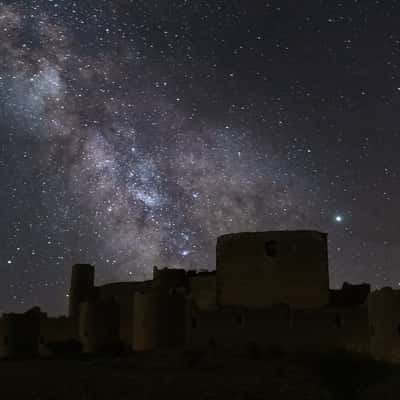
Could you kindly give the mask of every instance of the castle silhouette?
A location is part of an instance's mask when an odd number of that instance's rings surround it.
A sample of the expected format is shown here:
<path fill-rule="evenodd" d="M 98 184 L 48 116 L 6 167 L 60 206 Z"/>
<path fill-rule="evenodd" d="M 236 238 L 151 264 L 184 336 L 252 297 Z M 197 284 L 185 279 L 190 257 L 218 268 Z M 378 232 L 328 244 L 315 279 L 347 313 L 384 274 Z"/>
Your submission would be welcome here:
<path fill-rule="evenodd" d="M 273 231 L 228 234 L 218 237 L 216 251 L 216 271 L 200 272 L 169 268 L 159 269 L 155 266 L 153 280 L 138 282 L 123 282 L 94 287 L 94 267 L 86 264 L 73 265 L 72 270 L 68 317 L 49 317 L 36 307 L 23 314 L 7 313 L 0 320 L 0 354 L 1 358 L 52 356 L 63 350 L 90 353 L 145 351 L 160 349 L 205 349 L 216 351 L 240 352 L 250 348 L 263 349 L 278 347 L 285 351 L 328 352 L 334 350 L 343 350 L 370 356 L 379 360 L 400 361 L 400 291 L 387 288 L 371 292 L 369 284 L 352 285 L 345 282 L 340 290 L 329 289 L 327 235 L 316 231 Z"/>

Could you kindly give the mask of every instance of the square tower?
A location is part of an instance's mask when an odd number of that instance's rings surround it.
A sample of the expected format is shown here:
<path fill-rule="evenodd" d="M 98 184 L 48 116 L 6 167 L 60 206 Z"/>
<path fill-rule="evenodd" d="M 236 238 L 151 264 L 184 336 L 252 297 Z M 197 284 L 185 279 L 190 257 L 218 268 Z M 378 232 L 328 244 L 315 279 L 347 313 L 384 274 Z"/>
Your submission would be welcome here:
<path fill-rule="evenodd" d="M 240 306 L 250 308 L 261 308 L 283 303 L 296 308 L 315 308 L 322 307 L 328 303 L 329 293 L 329 275 L 328 266 L 327 235 L 316 231 L 272 231 L 270 232 L 249 232 L 224 235 L 218 238 L 216 251 L 217 289 L 217 302 L 219 306 Z"/>

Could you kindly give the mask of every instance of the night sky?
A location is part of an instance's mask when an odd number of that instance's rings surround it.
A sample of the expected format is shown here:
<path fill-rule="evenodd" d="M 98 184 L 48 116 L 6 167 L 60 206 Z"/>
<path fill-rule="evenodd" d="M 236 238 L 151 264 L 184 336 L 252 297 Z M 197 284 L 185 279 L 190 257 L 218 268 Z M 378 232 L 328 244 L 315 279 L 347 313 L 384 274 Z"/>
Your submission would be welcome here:
<path fill-rule="evenodd" d="M 38 304 L 51 314 L 65 313 L 71 264 L 81 261 L 96 265 L 97 283 L 151 278 L 153 265 L 203 269 L 215 268 L 215 240 L 220 234 L 241 231 L 285 229 L 316 229 L 329 233 L 331 286 L 367 281 L 375 287 L 400 285 L 400 122 L 400 5 L 397 1 L 193 0 L 82 0 L 0 1 L 0 311 L 21 311 Z"/>

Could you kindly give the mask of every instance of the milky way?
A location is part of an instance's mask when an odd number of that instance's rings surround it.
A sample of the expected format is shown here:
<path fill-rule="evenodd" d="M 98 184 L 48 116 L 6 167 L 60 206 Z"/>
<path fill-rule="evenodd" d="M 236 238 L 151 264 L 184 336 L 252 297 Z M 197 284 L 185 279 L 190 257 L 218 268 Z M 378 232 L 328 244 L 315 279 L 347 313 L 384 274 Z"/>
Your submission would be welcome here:
<path fill-rule="evenodd" d="M 363 71 L 362 61 L 367 53 L 352 42 L 370 39 L 363 29 L 362 15 L 372 13 L 383 20 L 390 17 L 389 9 L 379 14 L 373 4 L 327 7 L 303 9 L 294 21 L 290 2 L 255 2 L 251 11 L 244 2 L 206 1 L 71 1 L 0 1 L 0 106 L 2 203 L 1 301 L 5 309 L 22 309 L 35 302 L 56 313 L 64 310 L 70 265 L 76 261 L 96 264 L 99 282 L 151 278 L 153 265 L 205 269 L 215 267 L 215 242 L 218 235 L 234 231 L 309 228 L 323 230 L 330 234 L 331 274 L 333 285 L 343 281 L 371 280 L 375 285 L 398 284 L 400 276 L 395 267 L 400 260 L 395 219 L 400 215 L 394 206 L 399 165 L 391 148 L 400 142 L 396 131 L 388 130 L 390 145 L 380 145 L 378 129 L 385 130 L 393 115 L 385 110 L 397 102 L 396 79 L 380 94 L 370 81 L 371 70 Z M 389 25 L 384 33 L 390 65 L 383 58 L 381 68 L 394 69 L 399 41 Z M 372 129 L 368 117 L 359 118 L 378 102 L 376 125 Z M 355 78 L 348 85 L 346 71 Z M 393 213 L 386 221 L 383 209 Z"/>

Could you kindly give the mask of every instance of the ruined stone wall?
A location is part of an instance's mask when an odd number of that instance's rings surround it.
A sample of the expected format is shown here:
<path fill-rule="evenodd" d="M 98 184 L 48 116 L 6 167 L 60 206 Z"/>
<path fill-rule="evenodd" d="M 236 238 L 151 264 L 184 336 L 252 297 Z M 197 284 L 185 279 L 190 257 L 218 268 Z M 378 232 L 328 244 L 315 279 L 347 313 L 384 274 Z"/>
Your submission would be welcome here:
<path fill-rule="evenodd" d="M 2 322 L 3 330 L 3 338 L 2 345 L 0 348 L 0 357 L 13 358 L 21 357 L 23 358 L 27 357 L 28 358 L 37 356 L 39 353 L 40 327 L 40 321 L 41 315 L 39 309 L 33 309 L 23 314 L 17 314 L 11 313 L 7 314 L 3 314 Z"/>
<path fill-rule="evenodd" d="M 395 290 L 388 287 L 370 293 L 367 301 L 370 326 L 371 342 L 371 355 L 376 359 L 390 361 L 400 361 L 400 290 Z"/>
<path fill-rule="evenodd" d="M 230 234 L 218 238 L 216 254 L 217 284 L 217 304 L 221 306 L 242 306 L 252 308 L 262 308 L 281 303 L 285 303 L 298 308 L 317 308 L 327 305 L 329 297 L 329 281 L 327 243 L 325 234 L 313 231 L 279 231 L 277 232 L 265 232 Z"/>
<path fill-rule="evenodd" d="M 62 342 L 78 339 L 78 333 L 75 329 L 75 325 L 72 319 L 64 316 L 60 317 L 50 317 L 42 318 L 40 325 L 40 335 L 42 344 Z"/>
<path fill-rule="evenodd" d="M 76 321 L 73 319 L 65 316 L 59 317 L 46 317 L 41 317 L 40 326 L 40 334 L 39 351 L 40 355 L 45 357 L 54 356 L 57 349 L 71 349 L 71 343 L 78 343 L 79 339 Z"/>

